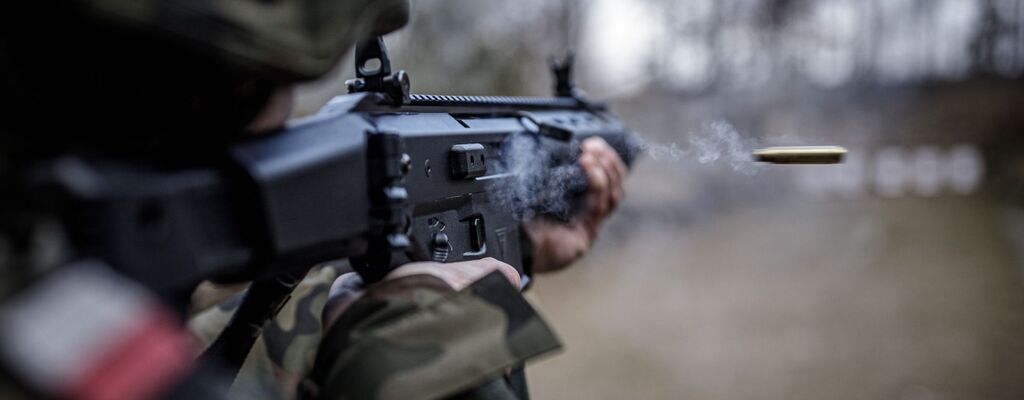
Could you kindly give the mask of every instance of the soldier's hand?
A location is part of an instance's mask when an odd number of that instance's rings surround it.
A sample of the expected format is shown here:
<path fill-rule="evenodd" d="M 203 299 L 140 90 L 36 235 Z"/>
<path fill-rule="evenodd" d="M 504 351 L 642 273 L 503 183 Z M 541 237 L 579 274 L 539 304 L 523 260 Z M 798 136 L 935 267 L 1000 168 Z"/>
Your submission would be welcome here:
<path fill-rule="evenodd" d="M 625 195 L 623 183 L 627 173 L 627 168 L 615 150 L 601 138 L 593 137 L 585 140 L 582 144 L 582 153 L 579 160 L 580 165 L 587 177 L 588 189 L 585 195 L 585 209 L 568 222 L 562 222 L 544 218 L 537 218 L 524 223 L 527 232 L 534 244 L 533 271 L 542 273 L 564 268 L 580 258 L 591 247 L 604 220 L 618 207 Z"/>
<path fill-rule="evenodd" d="M 514 267 L 492 258 L 442 264 L 435 262 L 416 262 L 403 265 L 389 273 L 381 282 L 419 275 L 425 275 L 438 278 L 457 291 L 462 290 L 476 281 L 494 271 L 500 272 L 517 289 L 521 288 L 521 277 Z M 329 299 L 324 311 L 324 327 L 329 326 L 353 302 L 361 296 L 366 288 L 358 274 L 354 273 L 346 273 L 335 280 L 330 289 Z"/>

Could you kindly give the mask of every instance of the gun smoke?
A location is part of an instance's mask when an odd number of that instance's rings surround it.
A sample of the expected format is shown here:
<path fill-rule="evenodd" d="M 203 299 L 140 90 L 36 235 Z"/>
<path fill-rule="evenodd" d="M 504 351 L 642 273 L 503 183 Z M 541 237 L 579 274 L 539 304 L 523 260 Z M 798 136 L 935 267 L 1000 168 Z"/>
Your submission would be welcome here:
<path fill-rule="evenodd" d="M 491 186 L 490 194 L 498 206 L 513 210 L 516 215 L 527 218 L 542 214 L 565 220 L 571 215 L 581 199 L 579 195 L 586 188 L 586 177 L 575 163 L 560 163 L 533 138 L 527 135 L 518 135 L 512 137 L 502 150 L 502 161 L 498 170 L 505 178 Z M 716 120 L 703 126 L 699 131 L 690 133 L 685 145 L 681 146 L 677 143 L 660 144 L 647 141 L 638 141 L 630 151 L 641 156 L 638 161 L 645 162 L 644 158 L 657 162 L 682 163 L 694 162 L 703 165 L 723 164 L 735 171 L 750 176 L 757 174 L 761 167 L 751 159 L 751 153 L 758 145 L 753 139 L 743 138 L 731 124 L 723 120 Z M 573 159 L 579 154 L 571 154 Z"/>
<path fill-rule="evenodd" d="M 498 207 L 504 207 L 512 210 L 518 217 L 531 218 L 537 215 L 545 215 L 565 220 L 571 215 L 578 198 L 572 193 L 581 193 L 586 186 L 586 178 L 579 166 L 573 163 L 560 163 L 534 138 L 528 135 L 513 135 L 502 150 L 502 160 L 498 172 L 506 177 L 503 181 L 491 186 L 490 193 Z"/>
<path fill-rule="evenodd" d="M 689 137 L 685 145 L 681 146 L 675 142 L 664 144 L 646 142 L 641 145 L 641 152 L 648 155 L 651 160 L 674 163 L 685 162 L 695 162 L 706 165 L 719 164 L 725 164 L 735 171 L 747 175 L 756 175 L 762 167 L 751 159 L 751 152 L 758 147 L 755 140 L 748 138 L 743 138 L 739 133 L 729 122 L 722 120 L 716 120 L 703 126 L 700 131 L 688 133 Z"/>

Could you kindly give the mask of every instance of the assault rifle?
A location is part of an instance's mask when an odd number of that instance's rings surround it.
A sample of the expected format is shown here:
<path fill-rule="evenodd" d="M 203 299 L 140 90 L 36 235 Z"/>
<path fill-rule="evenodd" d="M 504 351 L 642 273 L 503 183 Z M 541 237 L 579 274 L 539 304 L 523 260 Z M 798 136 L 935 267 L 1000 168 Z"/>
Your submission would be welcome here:
<path fill-rule="evenodd" d="M 448 262 L 493 257 L 512 265 L 528 278 L 530 272 L 520 225 L 524 217 L 542 214 L 557 218 L 569 218 L 586 183 L 575 162 L 581 138 L 601 136 L 630 164 L 638 147 L 634 135 L 602 104 L 584 99 L 571 80 L 571 56 L 563 62 L 552 62 L 557 96 L 548 98 L 424 95 L 410 94 L 409 76 L 403 71 L 393 73 L 383 40 L 379 37 L 359 43 L 356 52 L 357 78 L 349 82 L 350 94 L 332 99 L 319 114 L 289 123 L 283 130 L 234 144 L 218 166 L 167 170 L 76 158 L 62 158 L 45 167 L 42 181 L 63 193 L 78 231 L 70 233 L 81 255 L 98 258 L 149 286 L 182 310 L 190 292 L 201 280 L 255 280 L 233 321 L 210 349 L 239 366 L 263 325 L 312 265 L 347 257 L 364 280 L 372 283 L 403 263 L 426 260 Z"/>
<path fill-rule="evenodd" d="M 72 203 L 73 218 L 87 228 L 71 233 L 79 253 L 101 259 L 165 295 L 177 297 L 205 279 L 253 279 L 276 275 L 283 271 L 300 271 L 322 262 L 349 257 L 365 281 L 375 281 L 397 266 L 416 259 L 446 262 L 494 257 L 525 272 L 519 226 L 523 216 L 541 214 L 566 217 L 571 210 L 548 207 L 560 196 L 572 207 L 572 193 L 582 190 L 581 176 L 571 177 L 580 140 L 594 135 L 606 139 L 629 165 L 637 148 L 636 138 L 603 104 L 585 100 L 571 82 L 571 60 L 553 63 L 557 96 L 549 98 L 427 95 L 409 94 L 409 77 L 404 71 L 392 72 L 382 39 L 378 37 L 357 45 L 357 79 L 349 81 L 350 94 L 334 98 L 318 114 L 289 123 L 283 130 L 233 144 L 223 165 L 171 170 L 68 157 L 50 163 L 42 175 Z M 563 178 L 551 179 L 556 170 Z"/>

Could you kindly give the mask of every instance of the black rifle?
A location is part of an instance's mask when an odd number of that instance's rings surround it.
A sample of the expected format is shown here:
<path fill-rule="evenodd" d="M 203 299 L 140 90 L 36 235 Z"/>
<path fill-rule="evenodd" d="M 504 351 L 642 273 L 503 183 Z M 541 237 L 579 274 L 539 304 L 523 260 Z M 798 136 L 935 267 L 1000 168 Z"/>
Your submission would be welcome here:
<path fill-rule="evenodd" d="M 493 257 L 511 265 L 529 277 L 520 224 L 525 216 L 543 214 L 566 219 L 585 183 L 575 161 L 583 137 L 602 136 L 630 164 L 637 148 L 635 136 L 603 105 L 582 99 L 570 79 L 571 60 L 551 63 L 556 77 L 556 98 L 409 95 L 409 78 L 403 70 L 393 74 L 381 37 L 360 43 L 356 59 L 358 79 L 349 82 L 350 94 L 333 99 L 319 114 L 289 124 L 279 132 L 246 140 L 231 147 L 223 163 L 207 167 L 169 170 L 67 157 L 48 163 L 36 177 L 62 193 L 74 230 L 72 237 L 82 255 L 96 257 L 148 285 L 180 309 L 187 303 L 188 294 L 201 280 L 255 280 L 234 320 L 210 350 L 240 364 L 260 329 L 311 265 L 348 257 L 364 281 L 377 281 L 396 266 L 412 261 L 448 262 Z M 551 203 L 571 205 L 551 208 Z"/>

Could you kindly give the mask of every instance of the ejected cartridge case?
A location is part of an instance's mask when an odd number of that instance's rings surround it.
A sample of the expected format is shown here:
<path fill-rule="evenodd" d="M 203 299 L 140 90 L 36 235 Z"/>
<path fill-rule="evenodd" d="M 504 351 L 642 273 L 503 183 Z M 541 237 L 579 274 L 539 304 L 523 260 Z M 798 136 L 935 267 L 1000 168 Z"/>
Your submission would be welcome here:
<path fill-rule="evenodd" d="M 845 148 L 837 146 L 779 146 L 777 147 L 769 147 L 757 150 L 752 153 L 754 161 L 777 164 L 834 164 L 841 163 L 847 152 Z"/>

